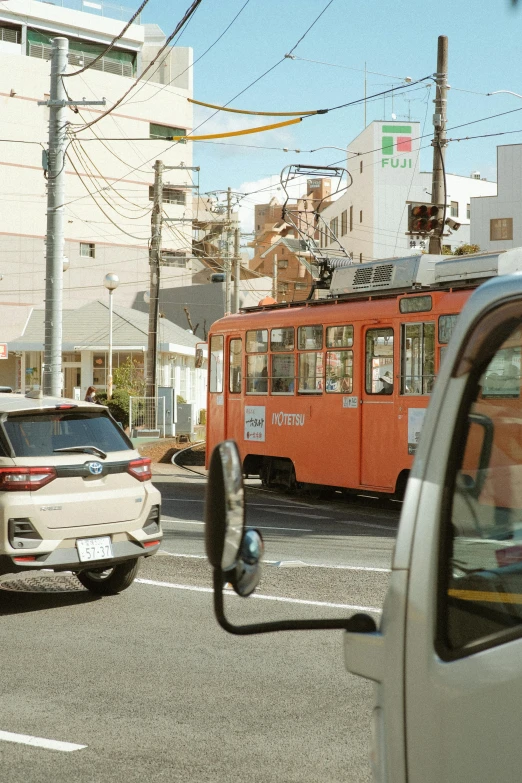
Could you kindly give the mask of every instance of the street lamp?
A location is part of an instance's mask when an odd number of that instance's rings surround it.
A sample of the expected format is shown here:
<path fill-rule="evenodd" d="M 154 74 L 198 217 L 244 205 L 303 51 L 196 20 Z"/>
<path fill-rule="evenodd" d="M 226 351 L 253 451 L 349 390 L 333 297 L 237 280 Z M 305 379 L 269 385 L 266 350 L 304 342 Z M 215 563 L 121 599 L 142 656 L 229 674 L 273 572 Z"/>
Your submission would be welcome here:
<path fill-rule="evenodd" d="M 519 94 L 515 92 L 508 90 L 499 90 L 489 93 L 487 93 L 487 96 L 491 96 L 497 94 L 503 93 L 512 95 L 516 97 L 522 98 L 522 95 Z"/>
<path fill-rule="evenodd" d="M 114 273 L 106 273 L 104 280 L 104 286 L 109 290 L 109 362 L 107 382 L 107 398 L 109 401 L 112 397 L 112 388 L 113 384 L 112 371 L 112 325 L 113 315 L 112 294 L 119 284 L 119 277 Z"/>

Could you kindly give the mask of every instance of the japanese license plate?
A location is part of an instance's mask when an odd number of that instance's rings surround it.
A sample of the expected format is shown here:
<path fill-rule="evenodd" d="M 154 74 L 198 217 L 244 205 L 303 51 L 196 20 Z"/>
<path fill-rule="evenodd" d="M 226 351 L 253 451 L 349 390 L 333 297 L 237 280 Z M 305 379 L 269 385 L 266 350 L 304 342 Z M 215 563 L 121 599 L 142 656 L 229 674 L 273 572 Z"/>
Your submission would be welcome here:
<path fill-rule="evenodd" d="M 113 558 L 113 553 L 111 539 L 108 535 L 107 537 L 103 537 L 84 539 L 78 539 L 76 542 L 80 562 L 87 562 Z"/>

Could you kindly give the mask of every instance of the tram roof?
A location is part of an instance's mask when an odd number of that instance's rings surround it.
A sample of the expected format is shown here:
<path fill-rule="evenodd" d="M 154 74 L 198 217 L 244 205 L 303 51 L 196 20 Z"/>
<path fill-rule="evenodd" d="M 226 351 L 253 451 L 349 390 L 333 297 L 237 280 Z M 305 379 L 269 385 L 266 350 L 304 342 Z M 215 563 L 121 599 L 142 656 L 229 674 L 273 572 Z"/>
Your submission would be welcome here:
<path fill-rule="evenodd" d="M 332 280 L 329 290 L 323 292 L 324 296 L 316 300 L 301 300 L 293 302 L 276 303 L 245 308 L 241 312 L 254 312 L 262 310 L 274 310 L 313 304 L 324 304 L 343 298 L 359 298 L 364 299 L 370 296 L 386 296 L 413 293 L 420 293 L 456 287 L 468 287 L 477 286 L 486 279 L 522 271 L 522 247 L 502 251 L 484 252 L 461 256 L 422 254 L 383 259 L 339 268 L 333 271 Z"/>

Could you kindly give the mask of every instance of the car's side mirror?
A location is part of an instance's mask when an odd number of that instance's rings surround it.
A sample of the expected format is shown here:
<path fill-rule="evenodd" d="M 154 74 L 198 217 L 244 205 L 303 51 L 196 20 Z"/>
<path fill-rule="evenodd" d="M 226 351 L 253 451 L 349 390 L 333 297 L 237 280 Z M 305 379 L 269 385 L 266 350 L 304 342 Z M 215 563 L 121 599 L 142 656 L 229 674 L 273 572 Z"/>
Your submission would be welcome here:
<path fill-rule="evenodd" d="M 216 446 L 210 460 L 205 503 L 205 542 L 207 557 L 213 569 L 214 609 L 219 624 L 230 633 L 244 635 L 284 630 L 343 629 L 353 632 L 369 633 L 376 630 L 375 621 L 369 615 L 357 614 L 349 618 L 325 620 L 291 620 L 238 626 L 229 622 L 224 613 L 223 586 L 229 582 L 240 597 L 251 596 L 259 582 L 261 573 L 261 560 L 264 549 L 262 537 L 258 530 L 246 527 L 244 490 L 240 454 L 234 441 L 224 441 Z"/>
<path fill-rule="evenodd" d="M 207 556 L 214 569 L 222 573 L 224 583 L 230 583 L 239 596 L 245 597 L 251 594 L 257 586 L 260 576 L 260 563 L 263 552 L 263 543 L 261 535 L 257 530 L 245 528 L 244 490 L 239 453 L 236 444 L 232 441 L 224 441 L 216 447 L 212 455 L 209 470 L 205 511 L 205 539 Z"/>

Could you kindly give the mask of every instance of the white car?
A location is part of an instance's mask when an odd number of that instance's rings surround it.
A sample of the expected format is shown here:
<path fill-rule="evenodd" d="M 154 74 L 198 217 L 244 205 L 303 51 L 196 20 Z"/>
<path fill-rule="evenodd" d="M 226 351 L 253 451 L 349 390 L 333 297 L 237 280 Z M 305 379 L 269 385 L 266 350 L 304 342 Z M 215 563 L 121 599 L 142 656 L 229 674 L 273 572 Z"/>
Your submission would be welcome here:
<path fill-rule="evenodd" d="M 103 406 L 60 398 L 39 396 L 32 392 L 27 395 L 0 393 L 0 574 L 39 569 L 72 571 L 86 588 L 99 595 L 115 594 L 130 586 L 137 574 L 140 557 L 153 555 L 159 548 L 162 537 L 160 514 L 161 494 L 152 484 L 150 459 L 141 457 L 129 439 Z"/>

